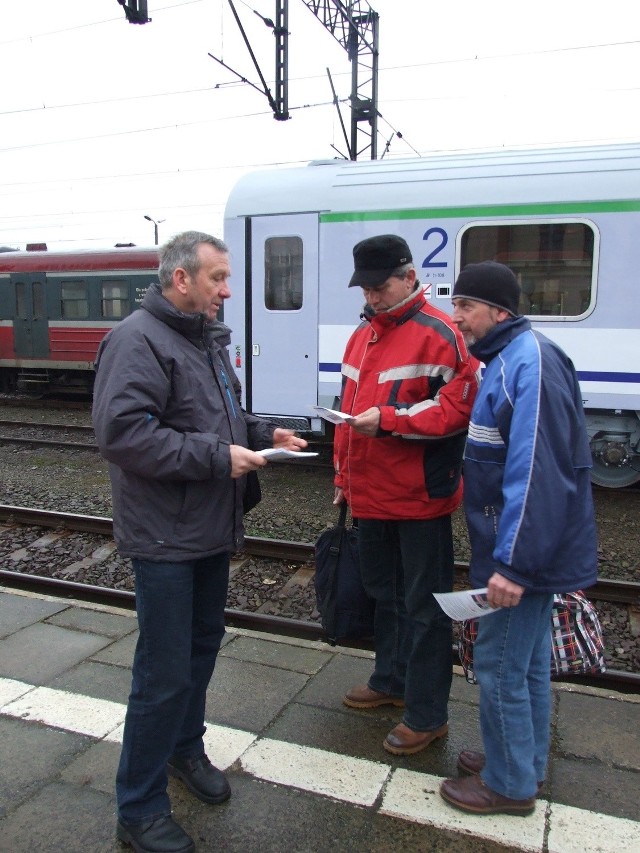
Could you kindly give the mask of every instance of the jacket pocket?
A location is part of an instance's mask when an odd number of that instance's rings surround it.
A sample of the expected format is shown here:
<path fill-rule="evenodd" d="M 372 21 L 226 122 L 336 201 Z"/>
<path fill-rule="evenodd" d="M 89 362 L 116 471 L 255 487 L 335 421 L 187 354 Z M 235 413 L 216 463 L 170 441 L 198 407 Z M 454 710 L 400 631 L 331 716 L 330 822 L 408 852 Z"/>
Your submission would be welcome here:
<path fill-rule="evenodd" d="M 466 432 L 448 438 L 425 442 L 423 462 L 425 481 L 425 486 L 430 498 L 447 498 L 454 494 L 458 488 L 461 480 L 463 454 L 466 441 Z"/>

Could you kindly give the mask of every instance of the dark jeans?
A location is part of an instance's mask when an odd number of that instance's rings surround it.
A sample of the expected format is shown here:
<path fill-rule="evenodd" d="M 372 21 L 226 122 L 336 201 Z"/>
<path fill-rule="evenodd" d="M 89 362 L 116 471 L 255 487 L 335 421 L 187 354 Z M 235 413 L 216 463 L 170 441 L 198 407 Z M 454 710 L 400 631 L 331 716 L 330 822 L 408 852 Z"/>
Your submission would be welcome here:
<path fill-rule="evenodd" d="M 224 616 L 229 574 L 229 555 L 225 553 L 189 562 L 164 563 L 133 560 L 139 633 L 132 669 L 132 686 L 126 715 L 122 750 L 116 780 L 119 819 L 128 824 L 170 814 L 171 808 L 167 792 L 166 761 L 174 754 L 184 757 L 198 757 L 204 753 L 203 739 L 206 692 L 224 633 Z"/>
<path fill-rule="evenodd" d="M 452 678 L 452 622 L 440 608 L 432 592 L 451 592 L 453 584 L 453 550 L 451 517 L 444 517 L 428 520 L 387 521 L 359 519 L 359 548 L 363 583 L 369 595 L 375 599 L 375 669 L 369 681 L 370 688 L 405 700 L 404 724 L 416 731 L 430 731 L 443 725 L 448 720 L 448 701 Z"/>

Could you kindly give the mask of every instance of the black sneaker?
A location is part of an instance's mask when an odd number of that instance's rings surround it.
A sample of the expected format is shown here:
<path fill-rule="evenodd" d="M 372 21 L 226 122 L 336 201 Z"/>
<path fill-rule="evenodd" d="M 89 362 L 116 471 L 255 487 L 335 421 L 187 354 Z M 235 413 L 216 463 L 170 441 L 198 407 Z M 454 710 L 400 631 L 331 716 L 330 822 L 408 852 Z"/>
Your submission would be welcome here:
<path fill-rule="evenodd" d="M 195 759 L 181 758 L 174 756 L 170 759 L 167 765 L 168 774 L 182 781 L 185 785 L 199 800 L 211 804 L 219 804 L 229 799 L 231 792 L 229 784 L 223 772 L 211 764 L 207 756 L 203 755 Z"/>
<path fill-rule="evenodd" d="M 164 816 L 154 820 L 150 820 L 137 824 L 124 824 L 118 820 L 117 827 L 117 836 L 118 840 L 133 847 L 136 853 L 194 853 L 195 845 L 191 837 L 175 822 L 171 816 Z"/>

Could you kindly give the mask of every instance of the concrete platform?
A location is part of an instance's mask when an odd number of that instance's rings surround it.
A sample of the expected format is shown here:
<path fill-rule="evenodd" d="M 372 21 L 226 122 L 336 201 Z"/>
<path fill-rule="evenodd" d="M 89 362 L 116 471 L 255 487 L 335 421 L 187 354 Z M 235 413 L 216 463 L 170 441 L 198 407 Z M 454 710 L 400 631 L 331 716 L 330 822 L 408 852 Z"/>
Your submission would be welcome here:
<path fill-rule="evenodd" d="M 233 793 L 228 803 L 210 807 L 193 798 L 179 782 L 169 780 L 175 817 L 196 840 L 199 853 L 331 853 L 417 851 L 588 853 L 598 851 L 640 851 L 640 698 L 599 689 L 554 685 L 552 747 L 548 779 L 534 814 L 526 818 L 469 816 L 448 806 L 437 793 L 442 778 L 455 774 L 459 749 L 479 747 L 478 692 L 457 669 L 451 696 L 449 736 L 416 756 L 393 757 L 381 748 L 385 735 L 401 719 L 402 709 L 351 710 L 340 699 L 352 685 L 366 681 L 372 668 L 370 653 L 242 630 L 228 630 L 208 694 L 206 742 L 211 760 L 228 773 Z M 115 840 L 114 776 L 118 759 L 136 635 L 136 615 L 122 610 L 0 589 L 0 853 L 129 851 Z"/>

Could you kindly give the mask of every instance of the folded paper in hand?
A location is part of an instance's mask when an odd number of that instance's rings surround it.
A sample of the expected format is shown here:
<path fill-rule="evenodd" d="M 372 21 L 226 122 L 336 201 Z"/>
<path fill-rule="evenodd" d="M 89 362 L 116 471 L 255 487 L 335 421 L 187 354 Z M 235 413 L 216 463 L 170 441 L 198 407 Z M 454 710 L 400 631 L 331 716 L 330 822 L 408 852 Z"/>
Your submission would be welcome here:
<path fill-rule="evenodd" d="M 438 603 L 447 615 L 458 622 L 470 618 L 478 618 L 494 612 L 499 608 L 492 608 L 487 601 L 487 588 L 475 589 L 449 593 L 433 593 Z"/>
<path fill-rule="evenodd" d="M 347 423 L 353 419 L 353 416 L 347 414 L 340 411 L 318 406 L 313 407 L 323 419 L 335 424 L 340 424 Z"/>
<path fill-rule="evenodd" d="M 308 452 L 296 451 L 280 448 L 268 448 L 255 452 L 271 461 L 276 461 L 284 459 L 314 457 L 318 456 L 318 452 Z"/>

